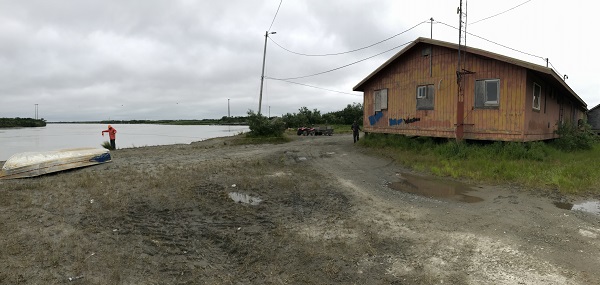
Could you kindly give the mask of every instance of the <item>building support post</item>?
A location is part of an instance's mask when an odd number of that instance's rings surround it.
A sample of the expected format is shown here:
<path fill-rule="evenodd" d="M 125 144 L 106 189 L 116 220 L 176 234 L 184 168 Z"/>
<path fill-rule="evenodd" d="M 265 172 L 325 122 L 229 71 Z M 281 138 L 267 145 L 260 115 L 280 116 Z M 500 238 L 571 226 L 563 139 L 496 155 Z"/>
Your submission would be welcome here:
<path fill-rule="evenodd" d="M 461 72 L 457 72 L 457 87 L 458 85 L 457 107 L 456 112 L 457 116 L 456 123 L 456 141 L 462 141 L 464 136 L 464 97 L 463 84 L 463 80 Z"/>

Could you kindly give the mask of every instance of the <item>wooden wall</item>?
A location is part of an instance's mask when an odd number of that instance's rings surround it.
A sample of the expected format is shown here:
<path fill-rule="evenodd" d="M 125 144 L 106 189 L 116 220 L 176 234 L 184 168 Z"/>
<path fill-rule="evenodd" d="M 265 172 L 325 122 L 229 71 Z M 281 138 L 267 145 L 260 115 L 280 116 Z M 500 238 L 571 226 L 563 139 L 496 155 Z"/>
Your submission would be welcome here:
<path fill-rule="evenodd" d="M 528 69 L 505 62 L 472 54 L 466 54 L 464 68 L 475 73 L 465 75 L 464 86 L 464 139 L 514 141 L 526 141 L 550 139 L 556 137 L 554 133 L 561 111 L 565 119 L 583 118 L 582 110 L 575 107 L 575 101 L 569 100 L 564 87 L 552 85 Z M 449 48 L 421 43 L 416 45 L 370 79 L 364 86 L 364 102 L 365 114 L 363 123 L 365 132 L 404 134 L 414 136 L 424 136 L 454 138 L 456 127 L 456 114 L 458 91 L 456 79 L 457 51 Z M 484 79 L 500 79 L 499 107 L 486 109 L 474 108 L 475 100 L 475 81 Z M 417 86 L 433 84 L 435 89 L 434 110 L 417 110 Z M 388 108 L 376 113 L 374 91 L 388 88 Z M 543 87 L 539 111 L 533 110 L 533 81 Z"/>
<path fill-rule="evenodd" d="M 464 121 L 465 127 L 464 138 L 469 139 L 492 140 L 515 141 L 522 140 L 524 128 L 524 102 L 523 98 L 526 90 L 526 69 L 508 63 L 495 60 L 470 54 L 467 54 L 466 69 L 475 73 L 465 76 L 465 117 Z M 500 79 L 499 104 L 497 108 L 477 109 L 473 107 L 475 103 L 474 89 L 476 80 L 484 80 L 487 79 Z"/>
<path fill-rule="evenodd" d="M 456 61 L 456 51 L 440 47 L 421 44 L 408 51 L 400 58 L 385 68 L 365 85 L 364 108 L 365 108 L 364 125 L 365 132 L 394 133 L 422 136 L 445 137 L 454 137 L 456 118 L 455 112 L 457 92 L 455 75 Z M 417 86 L 433 84 L 435 89 L 434 110 L 416 110 L 416 98 Z M 373 91 L 388 88 L 388 109 L 383 111 L 379 114 L 375 115 Z M 423 50 L 431 48 L 430 55 L 423 55 Z"/>
<path fill-rule="evenodd" d="M 585 119 L 585 111 L 575 99 L 571 97 L 568 91 L 561 86 L 530 71 L 528 72 L 526 98 L 525 100 L 526 106 L 525 110 L 527 115 L 525 119 L 526 124 L 525 137 L 527 141 L 557 138 L 558 136 L 555 132 L 558 128 L 559 122 L 576 125 L 579 119 Z M 533 89 L 534 83 L 541 85 L 541 94 L 540 111 L 533 109 Z"/>

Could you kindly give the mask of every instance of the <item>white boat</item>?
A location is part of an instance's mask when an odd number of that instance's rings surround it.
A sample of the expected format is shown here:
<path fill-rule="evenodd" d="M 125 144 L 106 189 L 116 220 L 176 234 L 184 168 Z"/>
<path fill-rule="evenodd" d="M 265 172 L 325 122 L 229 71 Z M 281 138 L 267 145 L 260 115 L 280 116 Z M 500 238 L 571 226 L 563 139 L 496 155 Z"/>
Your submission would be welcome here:
<path fill-rule="evenodd" d="M 12 156 L 5 162 L 0 172 L 0 179 L 8 179 L 32 177 L 54 172 L 100 164 L 111 161 L 111 156 L 108 150 L 96 148 L 77 148 L 43 152 L 29 152 L 19 153 Z"/>

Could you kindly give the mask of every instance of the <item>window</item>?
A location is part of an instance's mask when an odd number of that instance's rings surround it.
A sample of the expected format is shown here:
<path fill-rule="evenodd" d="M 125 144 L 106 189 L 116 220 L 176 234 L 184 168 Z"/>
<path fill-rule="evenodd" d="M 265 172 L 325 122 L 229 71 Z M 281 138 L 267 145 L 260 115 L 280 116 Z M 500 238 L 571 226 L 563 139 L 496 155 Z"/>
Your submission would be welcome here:
<path fill-rule="evenodd" d="M 417 101 L 416 106 L 417 110 L 433 110 L 434 108 L 434 95 L 435 89 L 433 84 L 429 84 L 431 85 L 427 85 L 417 86 L 416 101 Z"/>
<path fill-rule="evenodd" d="M 500 79 L 487 79 L 485 80 L 476 80 L 475 85 L 475 108 L 496 108 L 499 106 L 500 84 Z"/>
<path fill-rule="evenodd" d="M 533 102 L 532 106 L 534 110 L 540 110 L 541 91 L 541 86 L 536 83 L 534 83 L 533 90 Z"/>
<path fill-rule="evenodd" d="M 377 112 L 382 110 L 387 109 L 387 89 L 381 89 L 379 90 L 375 90 L 374 94 L 375 104 L 375 111 Z"/>

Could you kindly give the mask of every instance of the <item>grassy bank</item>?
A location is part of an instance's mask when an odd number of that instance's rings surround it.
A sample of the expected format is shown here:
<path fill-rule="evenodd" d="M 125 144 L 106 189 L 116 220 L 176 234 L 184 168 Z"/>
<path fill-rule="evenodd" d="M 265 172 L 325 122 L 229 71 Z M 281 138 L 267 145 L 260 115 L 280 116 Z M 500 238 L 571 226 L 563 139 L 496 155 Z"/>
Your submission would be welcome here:
<path fill-rule="evenodd" d="M 396 135 L 385 135 L 371 134 L 365 139 L 361 140 L 361 144 L 370 147 L 373 151 L 393 158 L 400 163 L 418 171 L 428 172 L 440 176 L 449 176 L 455 178 L 474 180 L 486 183 L 499 183 L 516 184 L 534 189 L 558 190 L 564 193 L 578 194 L 589 193 L 600 193 L 600 149 L 600 144 L 594 144 L 591 149 L 566 152 L 558 149 L 550 143 L 539 142 L 527 143 L 468 143 L 442 142 L 427 138 L 412 138 Z"/>

